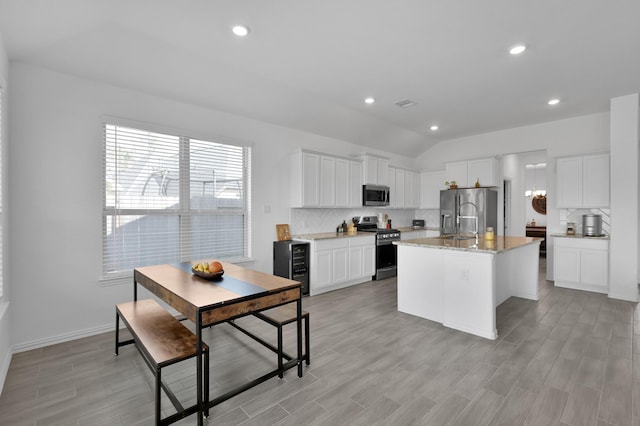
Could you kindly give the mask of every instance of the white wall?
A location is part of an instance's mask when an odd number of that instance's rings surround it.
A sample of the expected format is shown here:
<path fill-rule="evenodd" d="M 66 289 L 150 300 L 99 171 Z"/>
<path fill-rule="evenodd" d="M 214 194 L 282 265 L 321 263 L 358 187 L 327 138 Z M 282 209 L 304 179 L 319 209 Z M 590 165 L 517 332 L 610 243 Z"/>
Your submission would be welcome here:
<path fill-rule="evenodd" d="M 634 301 L 638 301 L 638 261 L 639 249 L 638 245 L 639 227 L 639 174 L 638 170 L 639 162 L 639 132 L 640 115 L 639 95 L 635 94 L 611 99 L 611 154 L 610 158 L 611 192 L 610 196 L 611 220 L 610 265 L 610 285 L 609 296 Z"/>
<path fill-rule="evenodd" d="M 9 301 L 10 297 L 9 273 L 10 269 L 9 260 L 9 250 L 5 249 L 8 245 L 4 244 L 3 256 L 4 256 L 2 269 L 3 295 L 0 299 L 0 392 L 1 394 L 4 382 L 9 366 L 11 358 L 11 337 Z M 2 36 L 0 33 L 0 87 L 4 90 L 2 116 L 2 133 L 1 138 L 4 143 L 2 154 L 2 178 L 3 192 L 5 195 L 3 206 L 3 221 L 2 226 L 3 232 L 2 237 L 6 243 L 8 240 L 8 223 L 7 198 L 8 154 L 8 114 L 7 101 L 8 79 L 9 71 L 8 58 L 4 46 Z"/>
<path fill-rule="evenodd" d="M 82 79 L 19 63 L 12 63 L 11 140 L 9 187 L 12 195 L 10 206 L 13 279 L 12 286 L 13 349 L 19 351 L 109 329 L 113 326 L 114 304 L 132 299 L 132 282 L 108 285 L 99 282 L 101 270 L 102 146 L 101 123 L 104 115 L 185 130 L 190 136 L 212 139 L 220 137 L 253 145 L 252 241 L 255 263 L 247 266 L 266 272 L 272 272 L 272 242 L 276 238 L 275 223 L 289 223 L 289 152 L 300 147 L 342 155 L 365 152 L 364 147 L 169 100 Z M 391 158 L 392 163 L 401 165 L 412 164 L 414 160 L 387 153 L 377 152 Z"/>

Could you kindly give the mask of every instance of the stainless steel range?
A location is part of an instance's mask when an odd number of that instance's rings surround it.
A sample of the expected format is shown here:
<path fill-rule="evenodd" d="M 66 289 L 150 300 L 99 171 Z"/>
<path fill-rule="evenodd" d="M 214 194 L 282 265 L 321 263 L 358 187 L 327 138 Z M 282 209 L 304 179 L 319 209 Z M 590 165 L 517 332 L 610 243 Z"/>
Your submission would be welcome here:
<path fill-rule="evenodd" d="M 400 240 L 400 231 L 396 229 L 384 229 L 377 226 L 378 220 L 376 216 L 363 216 L 361 217 L 354 217 L 353 221 L 356 227 L 359 232 L 374 232 L 376 235 L 376 272 L 372 279 L 379 280 L 395 276 L 397 275 L 397 246 L 392 242 Z"/>

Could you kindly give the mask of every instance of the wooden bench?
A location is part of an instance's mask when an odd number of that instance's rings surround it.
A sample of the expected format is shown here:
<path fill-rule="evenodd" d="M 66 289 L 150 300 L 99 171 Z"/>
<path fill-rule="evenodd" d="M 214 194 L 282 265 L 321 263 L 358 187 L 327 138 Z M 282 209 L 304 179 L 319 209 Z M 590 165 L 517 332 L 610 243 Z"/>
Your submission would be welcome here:
<path fill-rule="evenodd" d="M 297 322 L 297 307 L 295 303 L 290 303 L 281 306 L 253 313 L 254 316 L 276 327 L 277 329 L 277 348 L 259 337 L 239 326 L 232 321 L 228 322 L 233 326 L 254 339 L 277 354 L 278 358 L 279 377 L 283 378 L 283 359 L 290 361 L 296 358 L 283 351 L 283 327 L 288 324 Z M 305 351 L 303 355 L 306 365 L 310 365 L 310 351 L 309 328 L 309 313 L 303 310 L 301 318 L 304 323 L 304 335 Z"/>
<path fill-rule="evenodd" d="M 197 336 L 155 301 L 151 299 L 116 304 L 116 326 L 115 355 L 119 355 L 119 348 L 132 343 L 136 346 L 155 377 L 155 413 L 156 425 L 168 425 L 198 411 L 197 403 L 190 407 L 184 408 L 166 384 L 162 381 L 161 374 L 162 368 L 193 357 L 197 356 Z M 161 419 L 161 388 L 164 390 L 178 412 L 163 419 Z M 202 347 L 204 359 L 204 400 L 208 401 L 209 377 L 209 349 L 203 342 Z M 125 341 L 119 342 L 119 319 L 123 321 L 133 338 Z"/>

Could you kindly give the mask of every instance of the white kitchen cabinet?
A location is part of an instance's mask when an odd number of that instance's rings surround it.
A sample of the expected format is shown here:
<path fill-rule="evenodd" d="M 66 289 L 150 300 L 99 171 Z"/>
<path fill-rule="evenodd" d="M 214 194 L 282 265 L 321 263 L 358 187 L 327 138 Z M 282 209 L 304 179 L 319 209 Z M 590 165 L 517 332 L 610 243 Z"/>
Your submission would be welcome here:
<path fill-rule="evenodd" d="M 419 179 L 419 175 L 417 172 L 406 170 L 405 173 L 405 199 L 404 208 L 419 208 L 419 186 L 420 184 Z"/>
<path fill-rule="evenodd" d="M 557 205 L 559 208 L 574 207 L 582 207 L 582 194 L 583 190 L 582 177 L 582 157 L 567 157 L 565 158 L 558 158 L 556 162 L 556 173 L 557 181 L 556 185 L 557 197 Z"/>
<path fill-rule="evenodd" d="M 445 164 L 445 181 L 451 182 L 455 182 L 460 187 L 467 187 L 468 176 L 467 165 L 467 161 L 462 161 L 460 162 L 453 162 Z"/>
<path fill-rule="evenodd" d="M 345 158 L 310 151 L 300 150 L 292 154 L 291 173 L 291 207 L 362 207 L 362 162 Z"/>
<path fill-rule="evenodd" d="M 554 241 L 554 278 L 555 286 L 608 294 L 608 240 L 598 239 L 556 237 Z"/>
<path fill-rule="evenodd" d="M 556 176 L 557 204 L 558 208 L 607 208 L 609 204 L 609 186 L 610 180 L 609 153 L 587 155 L 558 158 L 556 162 Z"/>
<path fill-rule="evenodd" d="M 500 161 L 496 158 L 491 157 L 489 158 L 476 159 L 472 160 L 448 163 L 445 164 L 445 181 L 455 181 L 459 187 L 474 187 L 477 180 L 482 187 L 496 186 L 500 186 Z"/>
<path fill-rule="evenodd" d="M 336 158 L 322 155 L 321 158 L 320 187 L 320 207 L 334 207 L 336 204 Z"/>
<path fill-rule="evenodd" d="M 307 240 L 310 244 L 310 294 L 313 295 L 369 281 L 375 272 L 375 235 L 341 237 L 317 240 Z"/>
<path fill-rule="evenodd" d="M 375 267 L 376 257 L 376 252 L 375 239 L 373 240 L 369 240 L 363 247 L 363 259 L 364 266 L 362 278 L 366 281 L 370 279 L 374 275 L 376 271 Z"/>
<path fill-rule="evenodd" d="M 476 180 L 482 187 L 491 186 L 501 186 L 500 177 L 500 163 L 498 159 L 494 158 L 486 158 L 482 159 L 468 160 L 468 177 L 467 182 L 470 187 L 475 186 Z"/>
<path fill-rule="evenodd" d="M 390 197 L 395 200 L 392 207 L 401 208 L 405 208 L 405 171 L 400 169 L 395 169 L 395 191 L 390 193 Z"/>
<path fill-rule="evenodd" d="M 315 250 L 311 262 L 313 265 L 313 278 L 314 286 L 319 289 L 330 286 L 333 282 L 333 255 L 332 250 L 328 249 L 323 250 Z"/>
<path fill-rule="evenodd" d="M 292 207 L 320 207 L 320 154 L 311 152 L 297 151 L 292 155 L 291 168 L 291 203 Z"/>
<path fill-rule="evenodd" d="M 393 208 L 410 208 L 414 209 L 419 207 L 419 189 L 420 185 L 419 178 L 419 174 L 413 171 L 394 167 L 389 167 L 390 207 Z"/>
<path fill-rule="evenodd" d="M 583 155 L 583 207 L 609 207 L 610 177 L 610 167 L 609 154 Z"/>
<path fill-rule="evenodd" d="M 364 184 L 389 185 L 389 159 L 382 157 L 367 154 L 364 157 Z"/>
<path fill-rule="evenodd" d="M 349 280 L 355 280 L 363 278 L 367 279 L 371 279 L 375 272 L 375 244 L 371 244 L 371 240 L 367 237 L 362 238 L 358 237 L 350 239 L 349 254 Z"/>
<path fill-rule="evenodd" d="M 445 171 L 432 171 L 430 172 L 420 172 L 420 182 L 419 189 L 420 193 L 419 200 L 419 208 L 424 209 L 439 209 L 440 203 L 440 191 L 446 189 L 444 185 L 445 179 Z"/>
<path fill-rule="evenodd" d="M 362 162 L 358 161 L 351 160 L 349 163 L 349 168 L 350 172 L 348 185 L 344 185 L 349 188 L 349 207 L 362 207 L 362 196 L 363 174 L 363 169 Z"/>
<path fill-rule="evenodd" d="M 348 246 L 343 248 L 339 248 L 332 251 L 333 283 L 339 283 L 348 281 L 349 277 L 349 250 Z"/>
<path fill-rule="evenodd" d="M 350 161 L 346 159 L 341 159 L 339 158 L 335 160 L 335 207 L 350 207 Z"/>
<path fill-rule="evenodd" d="M 398 208 L 396 194 L 397 190 L 396 179 L 396 172 L 395 174 L 396 169 L 393 167 L 389 167 L 388 174 L 389 198 L 390 196 L 389 208 Z"/>

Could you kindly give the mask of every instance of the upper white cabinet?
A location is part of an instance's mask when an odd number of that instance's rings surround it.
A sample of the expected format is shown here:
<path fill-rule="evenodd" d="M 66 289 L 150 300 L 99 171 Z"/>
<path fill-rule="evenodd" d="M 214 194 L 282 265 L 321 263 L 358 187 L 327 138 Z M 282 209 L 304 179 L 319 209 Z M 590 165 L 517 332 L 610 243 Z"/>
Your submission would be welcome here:
<path fill-rule="evenodd" d="M 491 157 L 466 161 L 454 162 L 445 164 L 445 181 L 455 181 L 459 187 L 473 187 L 477 181 L 482 187 L 493 186 L 500 186 L 500 161 L 496 158 Z"/>
<path fill-rule="evenodd" d="M 420 177 L 419 173 L 414 171 L 406 170 L 405 173 L 405 208 L 419 208 L 420 202 Z"/>
<path fill-rule="evenodd" d="M 336 165 L 335 170 L 335 207 L 350 207 L 350 201 L 350 162 L 349 160 L 340 158 L 335 160 Z"/>
<path fill-rule="evenodd" d="M 393 208 L 419 208 L 420 190 L 419 174 L 414 171 L 393 167 L 389 167 L 390 207 Z"/>
<path fill-rule="evenodd" d="M 380 157 L 368 154 L 364 155 L 364 179 L 363 183 L 366 184 L 389 185 L 389 162 L 388 158 Z"/>
<path fill-rule="evenodd" d="M 320 206 L 336 206 L 336 158 L 322 155 L 320 159 L 321 163 L 320 176 Z"/>
<path fill-rule="evenodd" d="M 359 161 L 310 151 L 300 150 L 292 153 L 291 171 L 291 207 L 358 207 L 362 205 L 361 199 L 362 185 L 362 165 Z"/>
<path fill-rule="evenodd" d="M 316 153 L 301 151 L 297 151 L 292 155 L 291 168 L 291 203 L 292 207 L 320 207 L 320 154 Z"/>
<path fill-rule="evenodd" d="M 349 186 L 349 207 L 358 207 L 362 206 L 362 199 L 363 171 L 363 167 L 362 162 L 358 161 L 351 160 L 349 163 L 349 169 L 350 171 L 348 188 Z"/>
<path fill-rule="evenodd" d="M 609 153 L 557 158 L 556 173 L 557 203 L 559 208 L 605 208 L 609 206 Z"/>
<path fill-rule="evenodd" d="M 434 171 L 430 172 L 420 172 L 419 197 L 419 208 L 424 209 L 438 209 L 440 205 L 440 191 L 445 189 L 444 182 L 446 181 L 445 176 L 445 171 Z"/>
<path fill-rule="evenodd" d="M 445 163 L 445 181 L 452 182 L 456 182 L 457 185 L 461 187 L 467 187 L 468 175 L 467 165 L 467 161 L 463 161 L 459 162 Z"/>

